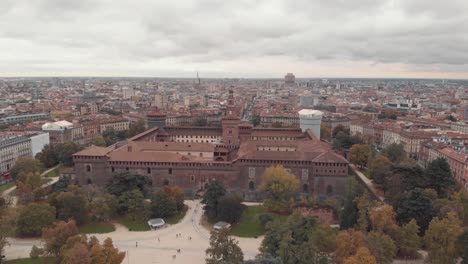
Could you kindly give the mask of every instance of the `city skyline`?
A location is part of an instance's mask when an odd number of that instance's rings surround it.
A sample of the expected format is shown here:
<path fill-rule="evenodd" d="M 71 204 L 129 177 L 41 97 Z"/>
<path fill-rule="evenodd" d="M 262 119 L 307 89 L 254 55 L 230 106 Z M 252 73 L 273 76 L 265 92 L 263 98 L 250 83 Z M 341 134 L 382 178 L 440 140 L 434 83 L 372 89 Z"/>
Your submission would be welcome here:
<path fill-rule="evenodd" d="M 343 1 L 296 1 L 292 3 L 284 1 L 240 1 L 224 3 L 209 0 L 168 2 L 154 1 L 64 1 L 44 0 L 31 2 L 6 0 L 0 3 L 0 58 L 0 77 L 58 76 L 137 77 L 175 77 L 192 78 L 199 70 L 201 78 L 281 78 L 288 72 L 292 72 L 299 78 L 389 78 L 468 79 L 468 35 L 467 19 L 464 15 L 468 9 L 468 2 L 456 0 L 440 3 L 433 1 L 377 1 L 361 0 L 350 3 Z"/>

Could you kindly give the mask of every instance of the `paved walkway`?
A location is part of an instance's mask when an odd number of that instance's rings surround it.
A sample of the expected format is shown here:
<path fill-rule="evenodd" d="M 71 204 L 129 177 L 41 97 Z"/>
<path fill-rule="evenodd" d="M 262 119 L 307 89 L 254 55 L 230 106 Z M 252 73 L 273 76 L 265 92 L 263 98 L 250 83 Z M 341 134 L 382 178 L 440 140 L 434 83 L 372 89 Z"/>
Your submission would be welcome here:
<path fill-rule="evenodd" d="M 350 164 L 351 169 L 355 172 L 359 179 L 359 180 L 363 182 L 369 191 L 371 191 L 374 196 L 378 199 L 383 202 L 384 200 L 384 196 L 382 196 L 380 192 L 377 189 L 371 180 L 366 177 L 363 173 L 358 170 L 354 164 Z"/>
<path fill-rule="evenodd" d="M 200 225 L 201 217 L 203 213 L 202 206 L 198 201 L 185 201 L 189 208 L 186 215 L 182 221 L 177 224 L 159 230 L 142 232 L 130 232 L 123 226 L 117 225 L 115 232 L 104 234 L 97 234 L 96 237 L 102 242 L 105 238 L 110 237 L 113 239 L 115 245 L 121 250 L 127 252 L 126 258 L 122 264 L 182 263 L 199 264 L 205 263 L 205 251 L 209 246 L 209 231 Z M 8 240 L 11 245 L 6 248 L 6 258 L 10 259 L 28 257 L 31 248 L 34 244 L 40 246 L 40 239 L 19 239 L 13 238 Z M 251 238 L 236 238 L 243 251 L 245 259 L 252 259 L 255 255 L 259 253 L 258 249 L 262 241 L 263 237 L 255 239 Z M 177 232 L 181 234 L 180 238 L 176 237 Z M 181 253 L 176 253 L 179 248 Z"/>

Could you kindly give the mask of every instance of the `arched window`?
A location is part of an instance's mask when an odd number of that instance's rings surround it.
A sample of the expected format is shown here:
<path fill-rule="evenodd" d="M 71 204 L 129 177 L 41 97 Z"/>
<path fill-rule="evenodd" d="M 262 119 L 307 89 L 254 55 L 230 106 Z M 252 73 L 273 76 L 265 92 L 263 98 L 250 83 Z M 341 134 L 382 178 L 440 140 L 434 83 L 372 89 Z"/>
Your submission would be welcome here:
<path fill-rule="evenodd" d="M 164 179 L 163 181 L 163 185 L 166 186 L 170 185 L 169 184 L 169 183 L 168 179 Z"/>
<path fill-rule="evenodd" d="M 147 170 L 147 174 L 151 174 L 151 168 L 148 167 Z"/>
<path fill-rule="evenodd" d="M 330 185 L 328 185 L 326 190 L 326 194 L 328 195 L 332 195 L 333 193 L 333 187 Z"/>
<path fill-rule="evenodd" d="M 253 190 L 252 191 L 255 189 L 255 185 L 253 181 L 249 181 L 249 190 Z"/>
<path fill-rule="evenodd" d="M 304 184 L 303 187 L 303 191 L 304 193 L 308 193 L 308 184 Z"/>
<path fill-rule="evenodd" d="M 91 166 L 90 165 L 86 165 L 86 170 L 87 172 L 91 172 Z"/>
<path fill-rule="evenodd" d="M 115 168 L 113 167 L 111 167 L 111 172 L 114 173 L 115 172 Z"/>
<path fill-rule="evenodd" d="M 89 185 L 92 184 L 92 181 L 89 177 L 87 180 L 87 184 Z"/>

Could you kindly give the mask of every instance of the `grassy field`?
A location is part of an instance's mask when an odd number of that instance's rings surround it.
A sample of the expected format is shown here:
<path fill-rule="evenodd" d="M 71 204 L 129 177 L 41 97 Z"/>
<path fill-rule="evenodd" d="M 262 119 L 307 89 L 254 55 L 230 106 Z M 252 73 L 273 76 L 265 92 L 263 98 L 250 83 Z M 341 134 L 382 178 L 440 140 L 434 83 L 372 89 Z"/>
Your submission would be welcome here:
<path fill-rule="evenodd" d="M 46 177 L 58 177 L 62 171 L 66 170 L 67 169 L 71 167 L 67 167 L 62 165 L 63 166 L 60 166 L 53 170 L 48 173 L 47 173 Z"/>
<path fill-rule="evenodd" d="M 11 260 L 3 262 L 3 263 L 8 264 L 54 264 L 56 263 L 55 258 L 51 257 L 46 257 L 48 258 L 41 258 L 35 259 L 29 258 L 23 259 Z"/>
<path fill-rule="evenodd" d="M 129 231 L 146 231 L 150 230 L 146 220 L 138 220 L 134 221 L 131 219 L 132 218 L 127 216 L 122 218 L 121 218 L 117 221 L 121 224 L 128 228 Z"/>
<path fill-rule="evenodd" d="M 15 186 L 15 183 L 13 182 L 10 183 L 2 185 L 0 185 L 0 193 L 1 193 L 14 186 Z"/>
<path fill-rule="evenodd" d="M 83 234 L 90 234 L 109 233 L 115 231 L 115 228 L 113 224 L 106 222 L 92 222 L 79 227 L 79 232 Z"/>
<path fill-rule="evenodd" d="M 287 216 L 269 213 L 263 206 L 260 205 L 256 206 L 247 206 L 243 213 L 239 222 L 232 227 L 231 233 L 236 236 L 243 237 L 257 237 L 262 235 L 266 232 L 259 220 L 259 216 L 263 214 L 269 214 L 275 219 L 285 219 Z"/>
<path fill-rule="evenodd" d="M 184 209 L 180 212 L 175 215 L 164 219 L 167 224 L 176 224 L 181 221 L 184 217 L 188 210 L 188 206 L 186 205 L 184 205 Z"/>

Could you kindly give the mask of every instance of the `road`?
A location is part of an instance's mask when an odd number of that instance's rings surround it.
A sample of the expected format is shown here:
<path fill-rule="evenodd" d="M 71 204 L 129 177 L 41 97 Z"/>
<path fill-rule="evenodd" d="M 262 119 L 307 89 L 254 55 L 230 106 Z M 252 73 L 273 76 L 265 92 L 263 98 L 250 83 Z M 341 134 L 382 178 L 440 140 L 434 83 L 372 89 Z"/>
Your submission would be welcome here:
<path fill-rule="evenodd" d="M 209 246 L 209 231 L 200 225 L 201 217 L 203 213 L 199 201 L 185 201 L 189 208 L 186 215 L 182 221 L 177 224 L 159 230 L 142 232 L 130 232 L 120 225 L 116 225 L 116 231 L 106 234 L 97 234 L 96 236 L 101 242 L 108 237 L 112 238 L 116 247 L 127 253 L 126 257 L 123 263 L 128 264 L 132 263 L 137 264 L 170 263 L 187 263 L 200 264 L 205 263 L 205 251 Z M 19 239 L 13 238 L 8 240 L 11 245 L 6 248 L 6 255 L 7 259 L 21 258 L 29 256 L 30 249 L 34 245 L 40 246 L 40 239 Z M 251 238 L 236 238 L 239 242 L 239 246 L 243 249 L 245 259 L 252 259 L 255 255 L 259 253 L 258 249 L 262 241 L 263 237 L 255 239 Z M 175 237 L 177 233 L 181 234 L 180 238 Z M 187 238 L 192 237 L 191 241 Z M 178 248 L 181 252 L 177 253 Z M 174 260 L 172 256 L 176 256 Z"/>

